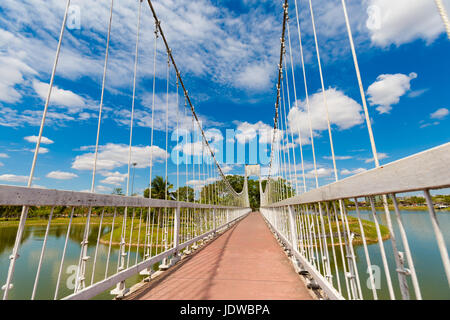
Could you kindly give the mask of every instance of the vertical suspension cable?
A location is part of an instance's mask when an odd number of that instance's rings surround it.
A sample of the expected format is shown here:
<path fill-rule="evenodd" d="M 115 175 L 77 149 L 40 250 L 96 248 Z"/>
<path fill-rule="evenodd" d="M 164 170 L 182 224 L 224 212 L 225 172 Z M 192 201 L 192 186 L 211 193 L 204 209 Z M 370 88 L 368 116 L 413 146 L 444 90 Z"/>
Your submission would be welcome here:
<path fill-rule="evenodd" d="M 286 135 L 286 142 L 284 145 L 284 155 L 286 155 L 286 150 L 287 152 L 289 179 L 290 179 L 292 188 L 293 188 L 292 174 L 291 169 L 290 153 L 289 140 L 289 136 L 287 132 L 286 108 L 286 107 L 284 91 L 284 84 L 282 80 L 281 85 L 282 89 L 283 109 L 279 108 L 281 109 L 280 115 L 280 118 L 283 119 L 283 111 L 284 113 L 284 127 L 281 128 L 283 133 L 282 138 L 285 139 L 284 136 L 284 132 Z"/>
<path fill-rule="evenodd" d="M 306 98 L 306 103 L 307 109 L 308 119 L 310 134 L 312 153 L 313 157 L 314 173 L 316 185 L 316 188 L 319 188 L 318 177 L 316 159 L 314 141 L 311 116 L 310 108 L 309 97 L 307 90 L 307 85 L 306 74 L 304 65 L 303 50 L 301 51 L 302 57 L 302 64 L 304 79 Z M 310 7 L 311 11 L 311 17 L 312 15 L 312 7 Z M 300 33 L 299 36 L 300 38 Z"/>
<path fill-rule="evenodd" d="M 170 71 L 170 61 L 168 57 L 167 64 L 167 83 L 166 104 L 166 116 L 165 137 L 165 148 L 166 154 L 168 151 L 168 132 L 169 112 L 169 91 Z M 166 157 L 165 164 L 165 200 L 168 200 L 168 157 Z"/>
<path fill-rule="evenodd" d="M 135 102 L 136 88 L 136 84 L 137 72 L 138 60 L 139 40 L 140 32 L 141 10 L 142 3 L 143 2 L 139 1 L 138 14 L 137 29 L 136 33 L 135 56 L 134 67 L 133 82 L 132 103 L 131 110 L 130 129 L 129 140 L 128 161 L 127 184 L 126 194 L 129 196 L 130 182 L 130 172 L 131 168 L 132 148 L 133 128 L 134 120 Z"/>
<path fill-rule="evenodd" d="M 152 196 L 152 185 L 153 163 L 153 153 L 154 131 L 154 121 L 155 113 L 154 108 L 155 110 L 156 78 L 156 65 L 157 47 L 158 31 L 158 27 L 159 21 L 155 21 L 155 28 L 154 35 L 155 33 L 154 45 L 153 68 L 153 79 L 152 102 L 152 115 L 151 126 L 150 159 L 150 167 L 149 190 L 149 197 L 151 200 Z"/>
<path fill-rule="evenodd" d="M 370 118 L 367 105 L 363 86 L 356 53 L 350 24 L 349 21 L 345 0 L 341 0 L 344 13 L 345 20 L 351 49 L 356 74 L 364 110 L 366 123 L 369 135 L 372 151 L 374 159 L 375 167 L 379 167 L 379 160 L 377 152 Z"/>
<path fill-rule="evenodd" d="M 46 100 L 42 117 L 37 141 L 27 185 L 27 187 L 31 187 L 33 180 L 37 159 L 39 152 L 41 141 L 49 104 L 53 87 L 53 84 L 59 59 L 60 51 L 65 28 L 70 4 L 70 0 L 67 0 L 66 6 L 62 24 L 61 27 L 51 75 Z M 13 249 L 10 258 L 10 262 L 6 282 L 4 289 L 3 300 L 7 300 L 15 267 L 16 260 L 18 256 L 18 252 L 28 212 L 28 207 L 23 206 L 20 218 L 19 226 L 17 231 Z"/>
<path fill-rule="evenodd" d="M 292 130 L 291 130 L 292 149 L 293 155 L 294 169 L 294 173 L 296 184 L 296 189 L 298 193 L 298 179 L 296 163 L 295 150 L 295 141 L 294 139 Z M 289 80 L 287 64 L 286 59 L 285 60 L 285 65 L 286 85 L 286 89 L 288 101 L 288 109 L 290 113 L 291 107 L 291 103 L 289 89 Z M 283 105 L 284 111 L 284 115 L 286 132 L 286 136 L 289 143 L 288 125 L 286 109 L 285 104 Z M 296 96 L 295 83 L 294 84 L 295 100 L 297 100 Z M 291 50 L 290 43 L 290 36 L 289 39 L 289 50 Z M 289 19 L 287 22 L 288 29 L 289 31 Z M 295 82 L 295 78 L 293 78 L 294 80 Z M 283 96 L 284 98 L 284 93 Z M 290 149 L 289 147 L 288 150 Z"/>
<path fill-rule="evenodd" d="M 179 138 L 179 82 L 177 77 L 176 80 L 176 130 L 177 142 Z M 180 187 L 179 182 L 179 154 L 177 151 L 177 159 L 176 157 L 177 164 L 176 162 L 177 170 L 177 193 L 176 200 L 179 201 L 180 201 L 179 195 L 180 191 L 179 192 Z"/>
<path fill-rule="evenodd" d="M 331 152 L 334 171 L 335 176 L 335 180 L 338 181 L 338 175 L 333 141 L 330 121 L 329 112 L 326 96 L 323 74 L 320 56 L 320 52 L 318 44 L 314 15 L 311 0 L 309 0 L 311 15 L 315 45 L 317 59 L 322 90 L 322 94 L 326 117 L 329 136 Z"/>
<path fill-rule="evenodd" d="M 298 12 L 297 1 L 295 0 L 296 18 L 298 35 L 299 41 L 299 45 L 301 56 L 302 69 L 304 81 L 305 89 L 305 96 L 308 105 L 309 103 L 309 98 L 304 63 L 303 47 L 302 42 L 301 31 Z M 289 20 L 287 23 L 288 35 L 288 39 L 289 49 L 291 60 L 291 68 L 293 79 L 294 94 L 295 102 L 295 107 L 298 108 L 297 103 L 297 96 L 295 86 L 295 75 L 292 56 L 292 48 L 290 39 L 290 35 Z M 299 126 L 298 130 L 300 150 L 302 169 L 303 180 L 304 186 L 304 192 L 306 192 L 306 179 L 304 169 L 304 162 L 302 142 L 301 130 Z"/>
<path fill-rule="evenodd" d="M 108 29 L 107 35 L 107 39 L 105 57 L 104 63 L 102 83 L 101 94 L 97 130 L 96 144 L 95 148 L 94 163 L 93 167 L 92 176 L 91 193 L 95 192 L 95 183 L 97 164 L 98 157 L 99 139 L 100 134 L 103 106 L 106 77 L 107 67 L 109 55 L 110 38 L 111 32 L 112 21 L 114 0 L 111 0 L 110 13 Z"/>

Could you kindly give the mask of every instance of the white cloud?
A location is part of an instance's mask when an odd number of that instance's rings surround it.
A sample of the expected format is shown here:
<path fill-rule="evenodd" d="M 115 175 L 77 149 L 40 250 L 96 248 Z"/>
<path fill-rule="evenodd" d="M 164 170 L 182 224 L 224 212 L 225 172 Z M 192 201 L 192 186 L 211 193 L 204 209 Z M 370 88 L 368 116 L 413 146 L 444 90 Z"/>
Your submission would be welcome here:
<path fill-rule="evenodd" d="M 383 153 L 378 152 L 377 155 L 379 160 L 385 159 L 389 157 L 388 155 L 389 154 Z M 369 163 L 374 161 L 374 159 L 372 158 L 368 158 L 364 159 L 361 159 L 365 161 L 365 163 Z"/>
<path fill-rule="evenodd" d="M 31 188 L 48 189 L 47 188 L 46 186 L 38 185 L 33 183 L 31 186 Z"/>
<path fill-rule="evenodd" d="M 95 187 L 95 192 L 101 192 L 105 193 L 109 192 L 108 193 L 112 191 L 112 188 L 105 186 L 99 185 Z M 89 189 L 88 193 L 90 191 Z"/>
<path fill-rule="evenodd" d="M 9 156 L 8 155 L 4 153 L 0 153 L 0 158 L 9 158 Z"/>
<path fill-rule="evenodd" d="M 321 167 L 323 168 L 317 168 L 317 177 L 319 178 L 328 177 L 332 175 L 333 175 L 333 169 L 329 168 L 325 168 Z M 309 172 L 305 173 L 306 178 L 313 179 L 313 178 L 315 179 L 316 174 L 315 170 L 310 170 Z"/>
<path fill-rule="evenodd" d="M 335 156 L 335 159 L 338 160 L 346 160 L 351 159 L 354 157 L 350 156 Z M 332 160 L 332 156 L 324 156 L 325 159 Z"/>
<path fill-rule="evenodd" d="M 259 135 L 259 143 L 263 143 L 270 144 L 273 140 L 273 136 L 274 132 L 273 127 L 260 121 L 258 123 L 252 124 L 248 122 L 235 122 L 237 125 L 236 132 L 237 132 L 235 136 L 238 143 L 243 144 L 247 143 L 252 140 L 256 138 L 257 135 Z M 277 128 L 276 133 L 275 140 L 278 141 L 282 138 L 284 132 L 278 129 Z"/>
<path fill-rule="evenodd" d="M 1 161 L 0 163 L 0 167 L 4 166 L 4 165 Z"/>
<path fill-rule="evenodd" d="M 251 90 L 255 84 L 251 82 L 237 83 L 236 78 L 248 67 L 270 64 L 278 53 L 277 47 L 279 30 L 273 26 L 279 24 L 278 14 L 267 13 L 261 5 L 254 6 L 250 12 L 242 12 L 238 15 L 233 11 L 208 0 L 187 1 L 171 0 L 155 2 L 154 6 L 172 50 L 183 73 L 199 76 L 205 75 L 214 82 L 236 87 L 248 84 Z M 22 60 L 31 66 L 36 66 L 37 71 L 48 73 L 51 67 L 62 15 L 64 11 L 64 4 L 58 0 L 39 1 L 35 0 L 29 1 L 18 7 L 14 0 L 3 0 L 1 5 L 5 18 L 2 23 L 8 31 L 9 38 L 4 37 L 11 57 L 17 52 L 23 52 Z M 82 76 L 92 77 L 98 82 L 103 65 L 104 56 L 98 53 L 104 50 L 105 27 L 108 23 L 109 1 L 99 1 L 79 0 L 75 2 L 81 12 L 81 30 L 83 37 L 76 31 L 67 30 L 57 73 L 68 79 L 77 80 Z M 133 54 L 134 42 L 129 39 L 136 31 L 137 1 L 120 1 L 114 4 L 113 31 L 111 40 L 108 84 L 116 88 L 130 85 L 132 79 Z M 152 76 L 153 39 L 149 37 L 141 37 L 139 74 L 142 78 Z M 142 30 L 153 30 L 154 24 L 152 14 L 148 14 L 148 5 L 143 3 Z M 158 66 L 163 66 L 166 59 L 165 50 L 160 41 L 158 51 Z M 164 77 L 166 68 L 158 68 L 157 77 Z M 35 26 L 39 26 L 34 35 L 24 31 Z"/>
<path fill-rule="evenodd" d="M 24 141 L 25 140 L 32 143 L 37 143 L 38 137 L 39 136 L 26 136 L 28 137 L 24 137 Z M 46 137 L 42 136 L 41 139 L 41 144 L 53 144 L 54 142 L 54 141 Z"/>
<path fill-rule="evenodd" d="M 382 74 L 378 76 L 376 81 L 369 86 L 367 90 L 368 98 L 369 102 L 373 105 L 377 105 L 377 109 L 380 114 L 389 113 L 392 108 L 392 105 L 397 104 L 402 96 L 408 91 L 410 90 L 410 84 L 411 80 L 417 78 L 417 74 L 413 72 L 408 75 L 398 73 L 396 74 Z"/>
<path fill-rule="evenodd" d="M 68 172 L 65 172 L 57 170 L 58 171 L 53 171 L 47 174 L 46 177 L 48 178 L 60 180 L 70 180 L 78 177 L 76 174 Z"/>
<path fill-rule="evenodd" d="M 49 149 L 44 147 L 40 147 L 39 150 L 39 152 L 37 153 L 41 154 L 45 154 L 49 152 Z M 35 149 L 29 149 L 27 150 L 33 153 L 35 152 Z"/>
<path fill-rule="evenodd" d="M 430 118 L 435 119 L 442 119 L 446 117 L 449 113 L 449 110 L 446 108 L 441 108 L 430 114 Z"/>
<path fill-rule="evenodd" d="M 51 100 L 51 104 L 63 107 L 67 107 L 68 112 L 71 113 L 77 112 L 81 109 L 86 108 L 86 103 L 84 99 L 80 96 L 69 90 L 61 89 L 54 85 L 52 89 Z M 49 84 L 34 80 L 32 84 L 34 89 L 39 96 L 45 101 L 47 97 L 48 92 Z"/>
<path fill-rule="evenodd" d="M 17 102 L 21 100 L 23 94 L 17 87 L 17 85 L 22 85 L 25 81 L 24 77 L 27 75 L 35 75 L 36 71 L 29 67 L 28 65 L 16 58 L 3 56 L 0 52 L 0 100 L 9 103 L 13 103 Z M 8 32 L 0 29 L 0 44 L 2 43 L 1 38 L 9 38 L 13 35 Z"/>
<path fill-rule="evenodd" d="M 0 175 L 0 181 L 14 182 L 18 182 L 23 183 L 27 182 L 29 177 L 28 176 L 24 176 L 11 174 L 2 174 L 4 175 Z"/>
<path fill-rule="evenodd" d="M 97 166 L 97 170 L 110 170 L 121 167 L 128 164 L 128 152 L 129 146 L 124 144 L 119 144 L 109 143 L 99 147 Z M 157 146 L 152 147 L 148 146 L 143 147 L 137 146 L 132 146 L 132 161 L 137 163 L 137 168 L 145 168 L 150 166 L 150 160 L 151 152 L 153 152 L 153 162 L 159 162 L 165 159 L 169 156 L 166 151 Z M 72 164 L 72 168 L 78 170 L 92 170 L 94 163 L 94 151 L 76 156 Z"/>
<path fill-rule="evenodd" d="M 236 79 L 237 83 L 247 88 L 255 90 L 262 90 L 266 89 L 270 86 L 274 69 L 276 67 L 272 64 L 267 64 L 255 64 L 246 66 L 242 72 L 238 74 Z"/>
<path fill-rule="evenodd" d="M 191 143 L 187 143 L 179 144 L 173 148 L 175 151 L 179 150 L 183 152 L 184 155 L 193 156 L 191 155 L 198 156 L 202 156 L 202 153 L 205 158 L 210 154 L 208 149 L 205 144 L 203 144 L 201 140 L 197 142 Z M 211 149 L 215 154 L 219 151 L 211 145 Z M 180 157 L 182 156 L 181 154 Z"/>
<path fill-rule="evenodd" d="M 367 169 L 363 168 L 359 168 L 351 170 L 345 169 L 341 170 L 341 175 L 353 175 L 361 173 L 367 171 Z"/>
<path fill-rule="evenodd" d="M 328 106 L 330 123 L 336 125 L 341 131 L 363 123 L 362 108 L 357 102 L 344 94 L 343 92 L 333 88 L 325 90 Z M 309 121 L 307 110 L 306 101 L 298 101 L 298 106 L 292 108 L 288 115 L 288 120 L 289 128 L 294 134 L 298 134 L 299 129 L 302 136 L 302 142 L 306 143 L 310 141 Z M 326 118 L 324 115 L 325 109 L 321 92 L 317 92 L 309 97 L 312 128 L 315 134 L 328 128 Z"/>
<path fill-rule="evenodd" d="M 369 0 L 368 5 L 375 9 L 374 15 L 368 18 L 376 22 L 373 28 L 369 28 L 370 35 L 372 43 L 381 47 L 386 47 L 392 44 L 399 45 L 419 39 L 424 39 L 427 43 L 431 43 L 440 33 L 444 32 L 443 24 L 434 1 L 424 0 Z"/>
<path fill-rule="evenodd" d="M 117 172 L 101 172 L 100 174 L 106 177 L 106 178 L 100 181 L 101 183 L 119 186 L 123 184 L 127 177 L 127 173 L 123 174 L 122 173 L 115 171 Z"/>
<path fill-rule="evenodd" d="M 228 173 L 233 170 L 233 166 L 231 165 L 226 164 L 221 166 L 222 171 L 224 174 Z"/>

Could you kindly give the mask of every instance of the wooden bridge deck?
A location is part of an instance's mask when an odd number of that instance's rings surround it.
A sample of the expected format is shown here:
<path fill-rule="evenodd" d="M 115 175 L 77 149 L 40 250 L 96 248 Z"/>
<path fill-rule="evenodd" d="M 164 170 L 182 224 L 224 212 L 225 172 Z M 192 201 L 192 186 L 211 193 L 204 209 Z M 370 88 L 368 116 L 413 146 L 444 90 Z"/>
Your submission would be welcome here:
<path fill-rule="evenodd" d="M 130 296 L 131 299 L 152 300 L 185 300 L 222 300 L 283 299 L 308 300 L 312 298 L 305 286 L 265 223 L 260 213 L 252 213 L 204 248 L 178 265 L 169 270 Z"/>

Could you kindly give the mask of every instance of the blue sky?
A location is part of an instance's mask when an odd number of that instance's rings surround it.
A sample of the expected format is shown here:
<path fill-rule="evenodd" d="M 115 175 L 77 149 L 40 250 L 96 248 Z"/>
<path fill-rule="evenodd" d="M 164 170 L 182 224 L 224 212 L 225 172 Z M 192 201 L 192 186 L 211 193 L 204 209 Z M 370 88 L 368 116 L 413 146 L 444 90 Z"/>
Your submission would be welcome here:
<path fill-rule="evenodd" d="M 251 129 L 270 132 L 273 120 L 282 13 L 281 1 L 154 0 L 155 7 L 192 100 L 205 128 L 224 134 L 226 129 L 240 130 L 235 142 L 245 144 L 245 138 L 252 138 Z M 449 142 L 449 104 L 450 44 L 434 2 L 426 0 L 369 0 L 363 1 L 347 0 L 348 8 L 376 142 L 382 164 Z M 95 143 L 110 0 L 73 0 L 72 5 L 79 7 L 80 29 L 66 29 L 44 136 L 42 153 L 38 157 L 34 186 L 81 191 L 90 188 L 93 147 Z M 0 5 L 0 184 L 25 185 L 30 168 L 43 107 L 65 2 L 60 0 L 27 0 L 19 7 L 14 0 L 3 0 Z M 367 130 L 362 115 L 362 109 L 340 1 L 313 0 L 321 58 L 340 179 L 373 167 Z M 129 131 L 138 0 L 115 1 L 102 126 L 97 191 L 109 193 L 113 187 L 126 187 Z M 132 160 L 137 162 L 135 191 L 141 192 L 148 184 L 152 85 L 153 77 L 153 35 L 154 25 L 148 5 L 143 2 Z M 331 182 L 333 177 L 329 143 L 321 95 L 321 88 L 308 1 L 297 0 L 299 6 L 316 153 L 321 185 Z M 288 127 L 296 137 L 299 127 L 302 134 L 309 188 L 313 186 L 311 148 L 305 110 L 305 94 L 300 59 L 294 1 L 290 1 L 290 26 L 298 104 L 294 103 L 292 82 L 290 77 L 291 111 L 288 116 Z M 157 57 L 155 131 L 155 174 L 164 174 L 166 74 L 166 55 L 159 40 Z M 170 70 L 170 132 L 174 131 L 177 112 L 182 126 L 189 128 L 191 119 L 184 117 L 183 100 L 176 107 L 175 74 Z M 243 165 L 229 164 L 223 166 L 227 173 L 243 174 Z M 169 181 L 176 183 L 176 166 L 169 160 Z M 299 146 L 296 138 L 295 151 L 299 160 Z M 179 179 L 182 186 L 187 182 L 184 176 Z M 169 153 L 177 145 L 170 142 Z M 450 11 L 450 1 L 443 2 Z"/>

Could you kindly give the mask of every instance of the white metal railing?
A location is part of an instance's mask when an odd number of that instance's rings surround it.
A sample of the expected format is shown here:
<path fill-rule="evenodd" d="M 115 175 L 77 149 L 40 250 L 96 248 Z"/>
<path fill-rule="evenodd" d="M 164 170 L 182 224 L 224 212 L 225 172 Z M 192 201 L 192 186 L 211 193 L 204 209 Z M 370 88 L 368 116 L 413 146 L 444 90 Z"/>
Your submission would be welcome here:
<path fill-rule="evenodd" d="M 360 211 L 360 198 L 364 197 L 370 205 L 372 221 L 376 231 L 376 238 L 379 248 L 390 299 L 396 299 L 395 291 L 399 291 L 402 299 L 410 299 L 413 292 L 416 299 L 422 299 L 418 276 L 415 270 L 413 255 L 410 249 L 397 197 L 398 193 L 413 192 L 422 192 L 426 200 L 426 204 L 448 283 L 450 289 L 450 264 L 446 245 L 443 234 L 446 230 L 441 230 L 432 199 L 430 190 L 450 187 L 450 142 L 414 155 L 284 200 L 262 207 L 261 211 L 267 222 L 277 236 L 291 252 L 303 273 L 308 275 L 311 281 L 311 286 L 321 288 L 326 297 L 333 299 L 367 299 L 360 287 L 362 275 L 368 272 L 373 298 L 378 299 L 371 259 Z M 381 228 L 375 205 L 375 197 L 382 199 L 392 251 L 385 250 Z M 365 269 L 358 269 L 353 241 L 357 236 L 364 248 Z M 390 270 L 387 257 L 390 252 L 393 256 L 395 263 L 395 270 Z M 359 225 L 358 232 L 350 231 L 349 221 Z M 349 199 L 356 214 L 355 218 L 349 216 Z M 392 219 L 397 221 L 399 235 L 394 232 Z M 398 280 L 396 287 L 392 278 L 395 273 Z M 390 209 L 387 203 L 388 198 L 393 201 Z M 391 219 L 392 210 L 395 216 Z"/>
<path fill-rule="evenodd" d="M 31 188 L 0 185 L 0 206 L 23 206 L 25 212 L 17 230 L 15 245 L 10 260 L 10 266 L 5 284 L 3 298 L 7 300 L 9 291 L 14 290 L 14 278 L 22 275 L 15 273 L 15 263 L 19 258 L 21 238 L 27 225 L 27 213 L 30 207 L 38 206 L 49 212 L 47 226 L 37 265 L 28 265 L 28 272 L 35 273 L 33 290 L 29 293 L 33 300 L 41 286 L 50 286 L 54 284 L 42 274 L 41 269 L 47 258 L 45 254 L 50 227 L 59 208 L 65 207 L 67 223 L 67 231 L 64 244 L 58 251 L 58 262 L 59 270 L 54 288 L 54 299 L 90 299 L 116 285 L 110 293 L 120 297 L 128 292 L 124 282 L 131 277 L 139 274 L 148 277 L 157 269 L 166 269 L 175 263 L 183 253 L 188 254 L 202 242 L 212 236 L 217 232 L 227 228 L 250 212 L 251 208 L 246 208 L 134 197 Z M 62 283 L 62 274 L 68 264 L 65 260 L 69 250 L 77 250 L 79 256 L 73 293 L 65 297 L 60 294 Z M 82 214 L 84 230 L 81 243 L 77 246 L 68 246 L 68 242 L 74 222 L 74 216 Z M 102 225 L 109 227 L 108 241 L 101 240 Z M 105 270 L 99 270 L 97 262 L 103 254 L 106 261 Z M 114 245 L 119 248 L 117 256 L 113 258 L 111 250 Z M 94 224 L 99 227 L 98 234 L 92 234 Z M 99 250 L 100 243 L 104 243 L 109 250 Z M 130 259 L 132 251 L 135 255 Z M 94 256 L 88 256 L 89 251 Z M 95 237 L 96 241 L 89 241 Z"/>

